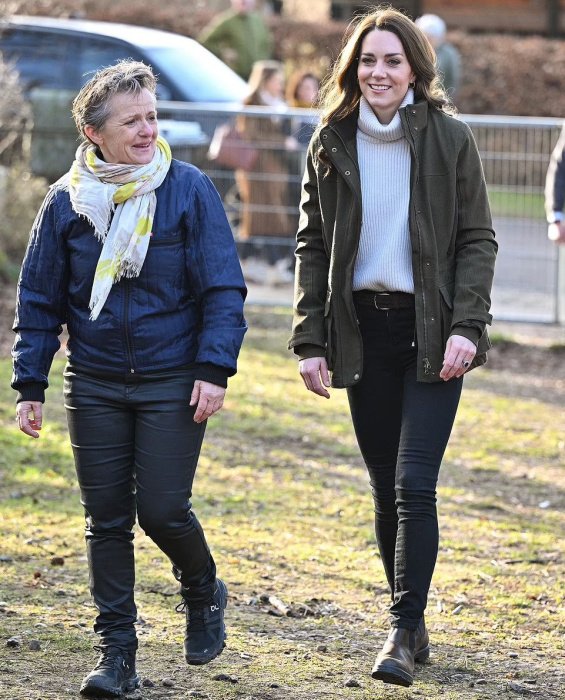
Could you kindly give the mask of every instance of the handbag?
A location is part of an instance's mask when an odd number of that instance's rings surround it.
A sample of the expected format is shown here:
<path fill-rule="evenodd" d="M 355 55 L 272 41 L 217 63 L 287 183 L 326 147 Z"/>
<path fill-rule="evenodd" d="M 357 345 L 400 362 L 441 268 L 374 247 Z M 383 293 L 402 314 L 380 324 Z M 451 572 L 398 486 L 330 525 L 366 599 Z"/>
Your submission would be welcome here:
<path fill-rule="evenodd" d="M 227 123 L 216 127 L 211 141 L 209 147 L 207 158 L 211 161 L 221 166 L 232 169 L 240 169 L 248 171 L 253 169 L 258 159 L 259 153 L 258 149 L 246 140 L 233 124 Z"/>

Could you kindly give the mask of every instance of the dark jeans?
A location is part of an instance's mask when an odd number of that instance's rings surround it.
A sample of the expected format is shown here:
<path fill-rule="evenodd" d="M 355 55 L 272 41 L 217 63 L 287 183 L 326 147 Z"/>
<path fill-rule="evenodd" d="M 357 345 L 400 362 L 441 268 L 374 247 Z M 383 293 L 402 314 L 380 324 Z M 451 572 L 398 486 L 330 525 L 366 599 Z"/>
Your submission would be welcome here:
<path fill-rule="evenodd" d="M 362 380 L 347 391 L 357 440 L 369 473 L 375 508 L 375 530 L 378 545 L 392 597 L 391 620 L 393 626 L 416 629 L 426 607 L 428 593 L 437 556 L 439 535 L 436 507 L 436 489 L 440 465 L 450 435 L 462 388 L 462 378 L 430 383 L 416 382 L 415 312 L 413 308 L 383 311 L 369 305 L 355 302 L 363 341 L 364 361 Z"/>
<path fill-rule="evenodd" d="M 173 563 L 173 571 L 194 600 L 207 600 L 212 592 L 215 580 L 215 565 L 200 525 L 191 508 L 191 489 L 206 425 L 193 422 L 194 408 L 188 405 L 195 378 L 190 370 L 163 372 L 141 380 L 111 381 L 86 375 L 67 368 L 65 372 L 65 401 L 70 436 L 86 519 L 86 537 L 91 593 L 99 612 L 94 629 L 100 635 L 102 646 L 137 647 L 134 625 L 137 615 L 134 599 L 135 570 L 132 528 L 137 514 L 140 526 Z"/>

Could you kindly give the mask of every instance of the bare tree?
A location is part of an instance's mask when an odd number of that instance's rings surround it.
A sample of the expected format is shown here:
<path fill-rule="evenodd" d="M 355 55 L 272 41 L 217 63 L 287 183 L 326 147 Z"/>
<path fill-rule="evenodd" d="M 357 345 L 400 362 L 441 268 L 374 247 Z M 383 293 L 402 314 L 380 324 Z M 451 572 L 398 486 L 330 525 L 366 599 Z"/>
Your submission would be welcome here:
<path fill-rule="evenodd" d="M 13 66 L 3 60 L 2 54 L 0 52 L 0 163 L 9 164 L 15 156 L 19 158 L 29 156 L 29 138 L 32 122 L 32 113 L 30 105 L 26 101 L 18 81 L 18 75 Z M 0 25 L 5 13 L 0 11 Z"/>
<path fill-rule="evenodd" d="M 0 160 L 5 161 L 7 155 L 9 160 L 19 151 L 17 155 L 25 157 L 28 153 L 29 143 L 29 136 L 32 119 L 31 108 L 24 98 L 18 82 L 18 75 L 14 69 L 3 61 L 0 53 Z"/>

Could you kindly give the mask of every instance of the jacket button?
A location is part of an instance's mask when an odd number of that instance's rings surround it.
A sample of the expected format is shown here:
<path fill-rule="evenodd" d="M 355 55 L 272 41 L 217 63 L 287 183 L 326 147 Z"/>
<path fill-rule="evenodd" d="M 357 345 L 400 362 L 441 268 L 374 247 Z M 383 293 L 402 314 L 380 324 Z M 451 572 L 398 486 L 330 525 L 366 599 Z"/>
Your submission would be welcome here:
<path fill-rule="evenodd" d="M 345 173 L 346 176 L 349 176 L 351 174 L 349 170 L 346 170 Z"/>
<path fill-rule="evenodd" d="M 435 321 L 435 317 L 431 317 L 430 319 L 431 321 Z"/>
<path fill-rule="evenodd" d="M 327 139 L 327 134 L 323 134 L 322 137 L 323 139 Z"/>
<path fill-rule="evenodd" d="M 332 152 L 337 152 L 338 149 L 336 147 L 332 147 Z"/>
<path fill-rule="evenodd" d="M 416 115 L 416 111 L 415 110 L 411 110 L 411 113 L 414 115 Z"/>
<path fill-rule="evenodd" d="M 353 377 L 354 380 L 357 381 L 358 381 L 360 377 L 359 373 L 355 373 Z"/>
<path fill-rule="evenodd" d="M 412 127 L 415 129 L 413 130 L 418 130 L 418 127 L 416 126 Z"/>

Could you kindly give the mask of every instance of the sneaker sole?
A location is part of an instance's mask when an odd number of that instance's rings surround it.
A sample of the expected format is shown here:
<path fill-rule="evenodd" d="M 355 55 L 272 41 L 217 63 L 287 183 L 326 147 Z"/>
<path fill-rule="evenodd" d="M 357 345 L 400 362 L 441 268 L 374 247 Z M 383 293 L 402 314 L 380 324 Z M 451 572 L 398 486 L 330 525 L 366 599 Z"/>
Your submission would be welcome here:
<path fill-rule="evenodd" d="M 212 655 L 200 658 L 189 657 L 191 658 L 186 659 L 187 665 L 204 665 L 212 661 L 218 657 L 222 652 L 226 645 L 225 640 L 217 652 Z M 225 638 L 228 636 L 226 634 Z"/>
<path fill-rule="evenodd" d="M 123 683 L 121 688 L 104 688 L 91 684 L 80 688 L 80 694 L 86 697 L 92 697 L 99 698 L 110 697 L 108 698 L 120 697 L 125 693 L 131 692 L 140 686 L 140 678 L 137 674 L 134 678 L 130 679 Z"/>

